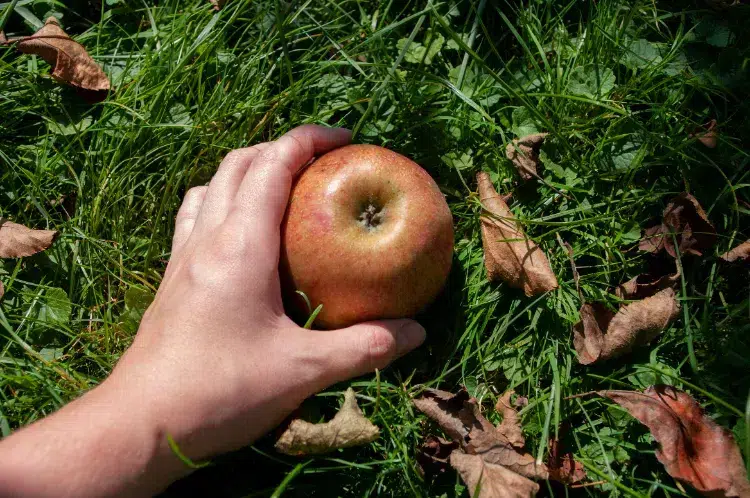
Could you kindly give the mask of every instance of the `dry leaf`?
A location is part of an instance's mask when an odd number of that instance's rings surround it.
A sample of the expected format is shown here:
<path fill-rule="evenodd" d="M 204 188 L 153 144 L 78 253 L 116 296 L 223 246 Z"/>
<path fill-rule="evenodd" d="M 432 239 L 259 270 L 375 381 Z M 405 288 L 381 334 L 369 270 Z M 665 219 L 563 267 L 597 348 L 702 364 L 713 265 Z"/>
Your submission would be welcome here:
<path fill-rule="evenodd" d="M 670 386 L 650 386 L 644 393 L 629 391 L 603 391 L 598 394 L 609 398 L 624 408 L 634 417 L 649 428 L 654 438 L 661 445 L 655 454 L 671 476 L 694 487 L 703 494 L 713 497 L 750 497 L 750 486 L 741 454 L 731 434 L 704 414 L 699 404 L 689 395 Z"/>
<path fill-rule="evenodd" d="M 519 448 L 523 448 L 525 444 L 525 439 L 522 431 L 520 418 L 514 406 L 511 405 L 511 397 L 515 392 L 512 390 L 508 390 L 499 398 L 495 408 L 503 417 L 501 424 L 496 429 L 509 441 L 512 446 Z M 518 400 L 525 400 L 526 405 L 528 402 L 527 398 L 519 397 Z M 525 402 L 521 401 L 522 405 Z"/>
<path fill-rule="evenodd" d="M 615 290 L 615 294 L 620 298 L 630 300 L 642 299 L 653 295 L 659 291 L 671 287 L 673 288 L 680 280 L 681 275 L 678 271 L 670 275 L 657 276 L 650 274 L 642 274 L 621 285 Z"/>
<path fill-rule="evenodd" d="M 494 426 L 482 416 L 477 400 L 470 397 L 465 389 L 461 389 L 457 394 L 435 389 L 426 389 L 421 398 L 413 400 L 414 405 L 423 413 L 438 423 L 443 430 L 452 438 L 464 444 L 468 439 L 470 432 L 477 428 L 484 430 L 494 431 Z"/>
<path fill-rule="evenodd" d="M 723 260 L 729 262 L 747 262 L 750 257 L 750 240 L 747 240 L 729 251 L 719 256 Z"/>
<path fill-rule="evenodd" d="M 584 304 L 580 311 L 581 319 L 573 328 L 573 340 L 579 362 L 586 365 L 599 361 L 604 361 L 628 353 L 636 346 L 646 344 L 658 336 L 678 314 L 680 306 L 675 297 L 673 288 L 666 288 L 649 297 L 624 306 L 615 314 L 601 305 Z"/>
<path fill-rule="evenodd" d="M 703 129 L 689 135 L 691 137 L 697 137 L 700 142 L 705 146 L 709 148 L 716 148 L 718 141 L 718 136 L 715 130 L 717 123 L 716 119 L 712 119 L 704 125 L 703 124 Z"/>
<path fill-rule="evenodd" d="M 547 464 L 550 479 L 555 480 L 564 484 L 575 484 L 587 478 L 583 465 L 579 462 L 575 460 L 573 454 L 565 450 L 562 441 L 569 428 L 569 424 L 563 423 L 558 433 L 558 438 L 550 440 L 549 445 L 549 456 Z"/>
<path fill-rule="evenodd" d="M 543 293 L 557 288 L 558 282 L 543 251 L 532 241 L 527 239 L 508 207 L 496 191 L 488 174 L 480 171 L 477 176 L 480 199 L 485 210 L 481 220 L 481 225 L 485 262 L 488 278 L 493 281 L 500 279 L 507 282 L 510 286 L 523 289 L 527 296 Z"/>
<path fill-rule="evenodd" d="M 705 212 L 695 198 L 691 194 L 683 193 L 670 201 L 663 214 L 662 224 L 646 229 L 644 236 L 639 243 L 639 249 L 646 252 L 657 253 L 663 250 L 676 259 L 678 249 L 682 256 L 686 254 L 701 256 L 704 251 L 712 247 L 716 239 L 716 232 L 713 226 L 709 221 Z M 678 244 L 676 249 L 674 243 L 675 238 Z"/>
<path fill-rule="evenodd" d="M 279 452 L 294 456 L 326 453 L 336 449 L 367 444 L 378 438 L 380 430 L 364 416 L 358 406 L 354 392 L 350 387 L 345 393 L 344 403 L 332 420 L 324 423 L 314 424 L 297 419 L 293 420 L 288 428 L 276 442 L 275 447 Z"/>
<path fill-rule="evenodd" d="M 538 133 L 525 136 L 519 139 L 514 139 L 511 143 L 506 146 L 506 156 L 515 166 L 523 180 L 529 180 L 538 176 L 537 172 L 537 168 L 539 161 L 539 150 L 548 133 Z"/>
<path fill-rule="evenodd" d="M 497 431 L 473 430 L 470 435 L 470 440 L 465 447 L 466 453 L 481 456 L 483 460 L 489 463 L 503 466 L 519 474 L 531 479 L 540 480 L 547 480 L 549 475 L 546 466 L 542 463 L 537 463 L 535 458 L 528 453 L 520 451 L 515 447 Z"/>
<path fill-rule="evenodd" d="M 213 6 L 214 10 L 218 11 L 219 10 L 224 6 L 227 0 L 210 0 L 210 2 Z"/>
<path fill-rule="evenodd" d="M 61 29 L 58 21 L 53 17 L 49 17 L 42 28 L 33 35 L 19 40 L 17 47 L 22 53 L 35 54 L 41 57 L 53 67 L 52 77 L 59 81 L 88 92 L 87 96 L 94 98 L 103 99 L 110 88 L 109 80 L 98 64 L 94 61 L 81 44 L 69 38 L 67 34 Z"/>
<path fill-rule="evenodd" d="M 0 284 L 0 298 L 2 298 L 3 297 L 5 292 L 4 285 L 1 281 Z"/>
<path fill-rule="evenodd" d="M 438 437 L 432 436 L 428 436 L 415 457 L 419 465 L 423 475 L 433 476 L 444 473 L 447 469 L 449 464 L 448 459 L 451 453 L 459 448 L 459 443 L 456 441 L 451 441 Z"/>
<path fill-rule="evenodd" d="M 535 496 L 539 489 L 538 484 L 502 466 L 488 463 L 479 456 L 466 454 L 456 451 L 450 455 L 450 463 L 458 472 L 468 489 L 469 495 L 473 498 L 527 498 Z"/>
<path fill-rule="evenodd" d="M 3 45 L 8 43 L 8 40 L 6 36 L 3 31 L 0 31 L 0 45 Z"/>
<path fill-rule="evenodd" d="M 0 218 L 0 258 L 16 258 L 30 256 L 45 250 L 57 239 L 59 232 L 51 230 L 37 230 L 28 228 L 23 225 L 11 222 L 5 218 Z"/>

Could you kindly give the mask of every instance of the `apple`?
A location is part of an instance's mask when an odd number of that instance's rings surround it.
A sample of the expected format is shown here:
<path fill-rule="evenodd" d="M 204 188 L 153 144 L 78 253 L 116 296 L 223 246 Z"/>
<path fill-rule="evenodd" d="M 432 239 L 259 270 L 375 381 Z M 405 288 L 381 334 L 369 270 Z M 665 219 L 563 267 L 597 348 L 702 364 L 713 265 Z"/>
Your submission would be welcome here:
<path fill-rule="evenodd" d="M 287 309 L 293 314 L 305 316 L 309 313 L 306 303 L 295 291 L 303 291 L 313 307 L 324 305 L 314 324 L 324 328 L 338 328 L 369 320 L 413 316 L 433 301 L 444 285 L 450 270 L 453 251 L 453 230 L 452 215 L 440 190 L 428 173 L 413 161 L 388 149 L 371 145 L 349 145 L 331 151 L 317 159 L 300 174 L 293 187 L 282 228 L 282 244 L 280 267 Z"/>

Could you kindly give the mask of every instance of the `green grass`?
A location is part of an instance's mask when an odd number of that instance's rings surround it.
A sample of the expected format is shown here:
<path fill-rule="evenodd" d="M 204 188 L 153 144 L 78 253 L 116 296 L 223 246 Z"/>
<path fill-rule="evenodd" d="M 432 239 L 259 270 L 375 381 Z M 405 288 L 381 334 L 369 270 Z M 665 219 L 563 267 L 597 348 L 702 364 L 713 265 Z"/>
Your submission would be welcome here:
<path fill-rule="evenodd" d="M 105 102 L 93 106 L 51 79 L 44 61 L 0 46 L 0 215 L 37 227 L 59 228 L 63 236 L 47 253 L 22 260 L 3 260 L 0 275 L 7 291 L 0 305 L 0 427 L 3 435 L 50 413 L 105 377 L 129 343 L 166 266 L 175 212 L 186 189 L 206 182 L 228 150 L 275 138 L 296 125 L 311 122 L 353 127 L 356 141 L 382 144 L 412 157 L 430 171 L 445 192 L 455 218 L 456 239 L 454 267 L 447 291 L 420 319 L 429 332 L 426 345 L 384 372 L 354 380 L 364 412 L 382 429 L 382 437 L 372 445 L 306 461 L 275 454 L 270 436 L 174 485 L 166 495 L 196 493 L 214 496 L 468 496 L 454 473 L 426 481 L 416 470 L 415 453 L 424 436 L 436 430 L 408 402 L 424 384 L 452 390 L 463 384 L 489 408 L 508 386 L 531 399 L 522 413 L 530 452 L 541 455 L 563 422 L 570 424 L 569 444 L 599 485 L 571 491 L 542 483 L 544 493 L 677 496 L 686 494 L 655 459 L 653 442 L 647 430 L 607 400 L 567 397 L 594 389 L 637 389 L 662 381 L 689 390 L 716 420 L 735 432 L 746 458 L 750 364 L 750 289 L 746 270 L 719 265 L 715 256 L 750 236 L 748 65 L 750 61 L 749 6 L 714 12 L 703 2 L 541 1 L 422 1 L 309 0 L 297 2 L 232 0 L 217 14 L 205 0 L 145 2 L 66 0 L 25 0 L 0 4 L 8 36 L 32 34 L 36 21 L 54 12 L 111 76 L 115 90 Z M 563 241 L 572 246 L 586 299 L 617 303 L 611 289 L 647 269 L 648 260 L 636 250 L 640 229 L 656 221 L 670 197 L 686 189 L 698 197 L 720 235 L 716 247 L 703 258 L 683 259 L 682 314 L 657 341 L 624 358 L 591 367 L 578 366 L 570 337 L 580 303 Z M 485 279 L 473 176 L 480 169 L 489 171 L 501 192 L 514 192 L 512 208 L 528 232 L 547 252 L 561 288 L 536 299 Z M 550 131 L 540 173 L 545 181 L 521 185 L 504 155 L 505 145 L 521 132 Z M 304 404 L 303 412 L 314 421 L 334 413 L 345 385 L 339 385 Z M 689 137 L 695 127 L 713 118 L 720 124 L 720 145 L 711 151 Z"/>

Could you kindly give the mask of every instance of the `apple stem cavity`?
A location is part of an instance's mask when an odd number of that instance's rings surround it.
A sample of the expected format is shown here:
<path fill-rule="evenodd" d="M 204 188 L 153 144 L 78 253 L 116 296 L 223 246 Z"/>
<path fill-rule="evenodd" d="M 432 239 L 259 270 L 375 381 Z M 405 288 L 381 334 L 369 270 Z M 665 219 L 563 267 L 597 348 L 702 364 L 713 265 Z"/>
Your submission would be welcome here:
<path fill-rule="evenodd" d="M 384 209 L 371 202 L 362 210 L 358 218 L 359 224 L 369 231 L 375 230 L 383 221 Z"/>

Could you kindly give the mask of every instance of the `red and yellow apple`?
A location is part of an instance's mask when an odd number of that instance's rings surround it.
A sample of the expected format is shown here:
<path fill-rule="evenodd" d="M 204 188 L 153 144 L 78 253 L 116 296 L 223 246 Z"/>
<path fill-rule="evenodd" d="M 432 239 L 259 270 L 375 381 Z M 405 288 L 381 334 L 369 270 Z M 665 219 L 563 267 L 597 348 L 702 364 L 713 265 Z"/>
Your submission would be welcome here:
<path fill-rule="evenodd" d="M 315 323 L 322 328 L 337 328 L 368 320 L 413 316 L 433 301 L 444 285 L 450 270 L 453 250 L 453 232 L 452 215 L 440 190 L 428 173 L 413 161 L 388 149 L 371 145 L 349 145 L 332 151 L 320 157 L 303 171 L 294 184 L 282 229 L 282 245 L 280 267 L 287 306 L 292 313 L 306 315 L 309 311 L 305 302 L 295 291 L 302 291 L 313 306 L 324 305 Z"/>

